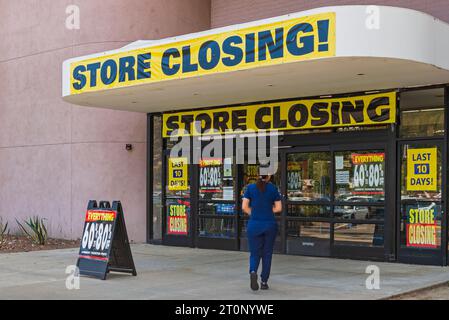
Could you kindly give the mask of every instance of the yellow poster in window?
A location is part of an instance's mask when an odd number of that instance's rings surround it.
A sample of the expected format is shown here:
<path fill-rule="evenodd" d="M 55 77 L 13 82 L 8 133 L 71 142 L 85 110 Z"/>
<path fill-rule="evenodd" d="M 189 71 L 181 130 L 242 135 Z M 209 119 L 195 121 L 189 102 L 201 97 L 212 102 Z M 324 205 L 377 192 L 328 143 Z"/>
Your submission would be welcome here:
<path fill-rule="evenodd" d="M 185 157 L 181 157 L 177 158 L 168 158 L 168 189 L 171 191 L 181 191 L 188 190 L 188 165 L 187 167 L 188 159 Z"/>
<path fill-rule="evenodd" d="M 406 187 L 407 191 L 437 191 L 437 148 L 421 148 L 419 149 L 407 149 L 407 170 Z"/>

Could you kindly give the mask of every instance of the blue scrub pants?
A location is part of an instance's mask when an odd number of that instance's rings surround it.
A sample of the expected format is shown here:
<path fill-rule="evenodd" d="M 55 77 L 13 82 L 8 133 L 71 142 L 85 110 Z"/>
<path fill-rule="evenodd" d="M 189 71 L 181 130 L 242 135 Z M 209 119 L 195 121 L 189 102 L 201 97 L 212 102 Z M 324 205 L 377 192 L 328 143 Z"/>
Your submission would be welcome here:
<path fill-rule="evenodd" d="M 262 269 L 261 278 L 262 282 L 267 282 L 270 274 L 274 243 L 277 235 L 278 226 L 276 221 L 264 221 L 250 220 L 247 225 L 247 233 L 250 252 L 250 266 L 249 271 L 257 273 L 261 258 L 262 260 Z"/>

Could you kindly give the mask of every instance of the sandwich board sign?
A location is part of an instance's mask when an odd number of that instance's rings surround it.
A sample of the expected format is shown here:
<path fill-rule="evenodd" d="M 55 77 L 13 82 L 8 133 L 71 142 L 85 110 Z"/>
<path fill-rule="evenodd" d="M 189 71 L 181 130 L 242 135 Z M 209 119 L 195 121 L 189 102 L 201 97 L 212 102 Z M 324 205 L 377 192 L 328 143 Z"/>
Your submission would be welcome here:
<path fill-rule="evenodd" d="M 86 212 L 85 221 L 77 265 L 80 274 L 94 277 L 105 280 L 107 275 L 110 271 L 128 273 L 136 277 L 137 273 L 133 260 L 126 229 L 122 207 L 120 201 L 114 201 L 111 208 L 109 201 L 101 201 L 98 205 L 96 200 L 90 200 Z"/>

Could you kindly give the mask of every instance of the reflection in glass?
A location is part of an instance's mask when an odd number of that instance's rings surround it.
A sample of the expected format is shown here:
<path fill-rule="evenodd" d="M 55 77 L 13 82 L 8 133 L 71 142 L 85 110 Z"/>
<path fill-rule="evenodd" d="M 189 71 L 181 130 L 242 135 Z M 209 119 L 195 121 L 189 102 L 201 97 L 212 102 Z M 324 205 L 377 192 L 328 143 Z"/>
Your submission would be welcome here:
<path fill-rule="evenodd" d="M 153 139 L 152 143 L 153 149 L 153 164 L 152 179 L 153 187 L 152 204 L 153 208 L 152 212 L 153 226 L 152 240 L 162 240 L 162 219 L 163 215 L 162 196 L 162 142 L 161 131 L 162 121 L 161 116 L 154 116 L 153 121 Z"/>
<path fill-rule="evenodd" d="M 321 222 L 311 222 L 291 220 L 287 222 L 287 237 L 291 239 L 300 238 L 330 239 L 330 224 Z"/>
<path fill-rule="evenodd" d="M 336 200 L 350 202 L 380 202 L 384 201 L 385 191 L 384 180 L 385 160 L 385 153 L 380 150 L 371 150 L 369 151 L 348 151 L 335 153 L 335 181 L 336 189 L 335 196 Z"/>
<path fill-rule="evenodd" d="M 249 220 L 250 219 L 240 219 L 239 223 L 240 227 L 240 238 L 247 238 L 247 224 Z M 276 241 L 280 241 L 281 234 L 280 233 L 281 231 L 280 224 L 279 220 L 277 221 L 278 225 L 278 232 L 277 236 Z"/>
<path fill-rule="evenodd" d="M 243 169 L 243 182 L 242 189 L 240 190 L 240 194 L 242 197 L 244 193 L 247 185 L 257 182 L 259 169 L 259 164 L 244 164 Z M 280 190 L 281 169 L 280 171 L 278 167 L 277 172 L 273 175 L 271 179 L 271 183 L 272 183 Z"/>
<path fill-rule="evenodd" d="M 366 206 L 359 206 L 355 204 L 354 205 L 336 206 L 334 209 L 334 217 L 338 219 L 345 219 L 366 220 L 384 220 L 384 207 Z"/>
<path fill-rule="evenodd" d="M 227 216 L 231 215 L 235 215 L 235 204 L 233 203 L 201 203 L 200 201 L 199 206 L 199 214 L 208 215 L 223 215 Z"/>
<path fill-rule="evenodd" d="M 232 158 L 207 158 L 199 160 L 199 195 L 200 199 L 207 200 L 211 199 L 216 200 L 234 200 L 234 194 L 235 172 Z"/>
<path fill-rule="evenodd" d="M 220 238 L 236 238 L 236 233 L 234 225 L 234 219 L 230 218 L 206 218 L 202 217 L 198 219 L 199 227 L 199 236 L 205 237 Z"/>
<path fill-rule="evenodd" d="M 433 109 L 417 110 L 403 111 L 401 114 L 401 128 L 400 132 L 402 137 L 414 137 L 439 136 L 444 135 L 444 109 L 443 108 L 439 109 Z"/>
<path fill-rule="evenodd" d="M 331 210 L 329 206 L 307 205 L 288 204 L 287 209 L 287 214 L 288 216 L 297 217 L 329 217 L 330 215 Z"/>
<path fill-rule="evenodd" d="M 382 247 L 384 244 L 384 224 L 363 224 L 341 223 L 336 223 L 334 226 L 334 245 L 348 245 L 359 246 L 378 247 Z"/>
<path fill-rule="evenodd" d="M 298 201 L 321 200 L 330 200 L 330 169 L 331 157 L 329 152 L 316 152 L 314 153 L 300 153 L 288 154 L 287 161 L 287 194 L 289 199 Z"/>

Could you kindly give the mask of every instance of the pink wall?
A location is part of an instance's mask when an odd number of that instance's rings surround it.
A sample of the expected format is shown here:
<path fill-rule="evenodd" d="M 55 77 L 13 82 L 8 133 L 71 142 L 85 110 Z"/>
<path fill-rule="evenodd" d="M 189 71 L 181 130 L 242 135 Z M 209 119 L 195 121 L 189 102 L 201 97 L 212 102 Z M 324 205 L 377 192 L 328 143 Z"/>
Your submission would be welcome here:
<path fill-rule="evenodd" d="M 366 5 L 384 5 L 410 8 L 428 13 L 442 20 L 449 22 L 449 0 L 370 0 L 366 1 L 362 0 L 275 0 L 211 0 L 211 23 L 212 27 L 220 27 L 228 25 L 272 17 L 319 7 L 337 5 L 356 5 L 361 4 Z"/>
<path fill-rule="evenodd" d="M 78 107 L 65 103 L 61 99 L 61 68 L 63 60 L 76 56 L 117 48 L 139 39 L 156 39 L 208 29 L 210 25 L 210 0 L 141 0 L 137 1 L 119 0 L 0 0 L 0 107 L 0 216 L 15 225 L 14 219 L 37 215 L 47 218 L 51 236 L 75 239 L 81 236 L 83 216 L 88 199 L 122 200 L 130 239 L 137 241 L 145 241 L 146 203 L 145 189 L 146 181 L 146 115 L 126 112 Z M 69 30 L 65 27 L 66 7 L 72 4 L 80 6 L 81 30 Z M 125 150 L 125 143 L 132 143 L 135 149 L 130 152 Z"/>

